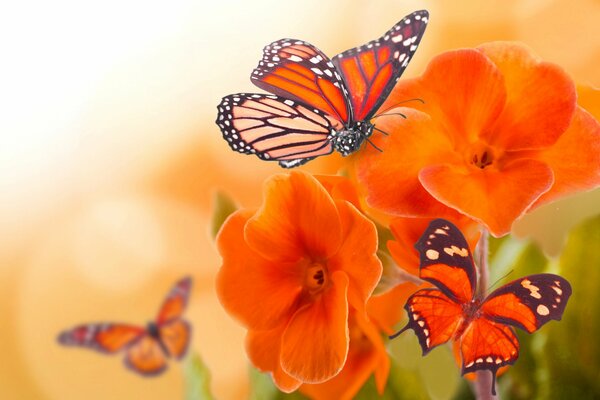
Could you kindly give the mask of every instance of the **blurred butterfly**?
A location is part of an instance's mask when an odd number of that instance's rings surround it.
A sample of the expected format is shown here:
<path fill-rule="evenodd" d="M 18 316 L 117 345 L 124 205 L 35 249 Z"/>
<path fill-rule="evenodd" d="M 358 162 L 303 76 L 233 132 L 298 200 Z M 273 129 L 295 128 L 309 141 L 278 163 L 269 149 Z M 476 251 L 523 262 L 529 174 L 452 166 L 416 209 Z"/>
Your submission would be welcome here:
<path fill-rule="evenodd" d="M 407 16 L 395 25 L 380 38 L 337 55 L 331 60 L 317 48 L 304 41 L 292 39 L 281 39 L 263 48 L 263 57 L 251 75 L 251 82 L 273 95 L 240 93 L 224 97 L 218 107 L 217 123 L 225 139 L 233 150 L 247 154 L 254 154 L 264 160 L 278 161 L 282 167 L 289 168 L 301 165 L 319 156 L 330 154 L 335 150 L 345 156 L 355 152 L 376 128 L 370 121 L 391 91 L 415 52 L 424 33 L 429 17 L 427 10 L 420 10 Z"/>
<path fill-rule="evenodd" d="M 94 323 L 80 325 L 61 333 L 58 337 L 58 343 L 67 346 L 80 346 L 90 348 L 105 353 L 126 352 L 124 362 L 127 367 L 140 374 L 146 376 L 158 375 L 167 369 L 167 358 L 173 357 L 180 360 L 185 354 L 189 344 L 191 332 L 190 323 L 180 318 L 187 304 L 192 282 L 190 277 L 186 277 L 175 284 L 162 304 L 155 321 L 149 322 L 146 327 L 117 323 Z"/>
<path fill-rule="evenodd" d="M 495 396 L 495 380 L 498 369 L 515 362 L 519 354 L 519 345 L 513 326 L 532 333 L 552 319 L 560 321 L 571 293 L 571 285 L 563 278 L 553 274 L 537 274 L 524 277 L 502 286 L 483 299 L 475 295 L 477 276 L 471 252 L 463 235 L 452 223 L 442 219 L 438 219 L 431 222 L 415 246 L 420 255 L 420 277 L 438 287 L 418 290 L 408 299 L 404 308 L 408 314 L 409 321 L 405 327 L 389 338 L 393 338 L 408 329 L 414 330 L 425 355 L 433 348 L 452 339 L 459 347 L 462 359 L 462 374 L 488 369 L 493 377 L 492 392 Z"/>

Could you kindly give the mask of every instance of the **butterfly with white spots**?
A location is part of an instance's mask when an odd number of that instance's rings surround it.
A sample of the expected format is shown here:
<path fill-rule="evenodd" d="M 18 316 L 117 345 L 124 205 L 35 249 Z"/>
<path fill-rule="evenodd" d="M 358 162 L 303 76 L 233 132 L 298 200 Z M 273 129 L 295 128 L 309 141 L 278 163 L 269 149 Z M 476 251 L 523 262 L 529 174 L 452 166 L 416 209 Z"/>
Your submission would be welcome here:
<path fill-rule="evenodd" d="M 359 47 L 348 50 L 330 59 L 318 49 L 305 41 L 293 39 L 281 39 L 266 46 L 263 51 L 263 57 L 251 75 L 251 80 L 256 86 L 273 94 L 258 94 L 240 93 L 224 97 L 218 107 L 218 114 L 216 122 L 229 146 L 235 151 L 247 154 L 254 154 L 263 160 L 279 162 L 282 167 L 289 168 L 301 165 L 317 157 L 337 151 L 344 156 L 354 153 L 371 135 L 376 127 L 370 121 L 386 99 L 411 59 L 419 44 L 427 26 L 429 15 L 425 9 L 408 15 L 379 38 Z"/>
<path fill-rule="evenodd" d="M 462 359 L 462 374 L 488 369 L 493 375 L 492 393 L 495 394 L 495 377 L 499 368 L 515 363 L 519 354 L 519 344 L 513 326 L 532 333 L 551 320 L 560 320 L 572 291 L 568 281 L 557 275 L 545 273 L 527 276 L 506 284 L 484 298 L 476 296 L 477 275 L 472 255 L 466 240 L 458 228 L 448 221 L 439 218 L 431 222 L 415 246 L 420 255 L 420 278 L 437 287 L 419 290 L 409 297 L 404 307 L 408 314 L 408 324 L 390 338 L 395 337 L 409 328 L 416 333 L 424 355 L 437 346 L 452 340 L 459 349 Z"/>

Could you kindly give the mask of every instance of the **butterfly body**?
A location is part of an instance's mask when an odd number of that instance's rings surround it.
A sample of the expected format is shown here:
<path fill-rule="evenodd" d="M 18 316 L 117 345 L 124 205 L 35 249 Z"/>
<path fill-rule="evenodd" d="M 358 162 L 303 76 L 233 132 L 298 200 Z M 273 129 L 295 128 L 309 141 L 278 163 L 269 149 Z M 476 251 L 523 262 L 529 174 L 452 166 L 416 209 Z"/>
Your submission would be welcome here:
<path fill-rule="evenodd" d="M 334 130 L 331 134 L 329 139 L 332 143 L 335 150 L 345 157 L 353 153 L 358 150 L 366 139 L 372 135 L 374 129 L 374 125 L 367 121 L 356 121 L 349 126 L 337 131 Z"/>
<path fill-rule="evenodd" d="M 167 358 L 173 358 L 180 359 L 186 354 L 191 335 L 191 327 L 189 323 L 181 318 L 187 304 L 191 286 L 191 278 L 184 278 L 175 284 L 164 301 L 155 320 L 148 322 L 146 327 L 120 323 L 89 323 L 80 325 L 60 333 L 57 340 L 61 344 L 65 346 L 79 346 L 110 354 L 122 351 L 126 353 L 124 363 L 130 370 L 145 376 L 155 376 L 165 371 L 167 367 Z"/>
<path fill-rule="evenodd" d="M 269 44 L 263 50 L 263 57 L 251 75 L 251 81 L 260 88 L 273 94 L 268 95 L 241 93 L 224 97 L 218 107 L 217 123 L 225 139 L 233 150 L 246 154 L 254 154 L 266 161 L 278 161 L 282 167 L 289 168 L 301 165 L 313 159 L 336 151 L 343 156 L 347 156 L 358 150 L 374 131 L 374 126 L 370 121 L 393 88 L 417 48 L 428 22 L 428 11 L 422 10 L 406 16 L 381 37 L 366 44 L 346 51 L 330 59 L 316 47 L 305 41 L 287 38 Z"/>
<path fill-rule="evenodd" d="M 495 395 L 495 375 L 500 368 L 515 363 L 519 354 L 519 345 L 514 326 L 532 333 L 551 320 L 560 320 L 571 293 L 571 286 L 564 278 L 553 274 L 535 274 L 518 279 L 501 287 L 485 297 L 476 295 L 477 275 L 469 245 L 457 227 L 445 220 L 439 219 L 431 222 L 415 246 L 420 255 L 420 277 L 437 287 L 419 290 L 409 297 L 404 307 L 410 319 L 405 327 L 391 337 L 395 337 L 409 328 L 415 332 L 424 355 L 437 346 L 452 340 L 459 349 L 462 360 L 462 374 L 483 370 L 489 370 L 494 377 L 492 391 Z"/>

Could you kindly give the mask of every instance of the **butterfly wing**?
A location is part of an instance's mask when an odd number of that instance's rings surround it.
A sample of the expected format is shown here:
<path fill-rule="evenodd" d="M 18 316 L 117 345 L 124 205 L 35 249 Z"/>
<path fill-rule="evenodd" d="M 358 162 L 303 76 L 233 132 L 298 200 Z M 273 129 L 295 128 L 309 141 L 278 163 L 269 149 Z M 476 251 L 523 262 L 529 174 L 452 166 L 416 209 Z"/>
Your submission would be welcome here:
<path fill-rule="evenodd" d="M 461 371 L 463 375 L 470 372 L 474 372 L 478 370 L 489 370 L 493 375 L 492 393 L 496 395 L 495 388 L 496 374 L 498 369 L 506 365 L 513 364 L 517 360 L 519 353 L 519 343 L 512 328 L 503 324 L 492 321 L 484 317 L 480 317 L 473 320 L 467 327 L 461 337 L 460 342 L 460 346 L 462 361 L 462 366 Z"/>
<path fill-rule="evenodd" d="M 425 280 L 435 285 L 452 300 L 461 304 L 466 303 L 472 300 L 476 286 L 477 278 L 472 256 L 468 243 L 460 231 L 455 225 L 444 219 L 437 219 L 431 222 L 415 246 L 420 256 L 420 277 Z"/>
<path fill-rule="evenodd" d="M 395 25 L 381 37 L 362 46 L 348 50 L 334 57 L 332 61 L 342 75 L 345 83 L 350 93 L 350 98 L 355 120 L 362 121 L 370 119 L 385 100 L 402 74 L 417 48 L 425 31 L 429 17 L 427 10 L 420 10 L 407 16 Z"/>
<path fill-rule="evenodd" d="M 221 129 L 224 138 L 233 150 L 247 154 L 256 154 L 260 159 L 279 161 L 280 165 L 288 168 L 300 165 L 318 156 L 329 154 L 333 151 L 333 146 L 329 138 L 331 132 L 334 127 L 335 120 L 316 108 L 310 109 L 306 106 L 294 101 L 273 95 L 253 94 L 235 94 L 224 97 L 218 107 L 217 123 Z"/>
<path fill-rule="evenodd" d="M 178 359 L 180 359 L 184 357 L 188 349 L 191 335 L 191 325 L 186 321 L 179 319 L 158 326 L 159 331 L 159 335 L 163 344 L 168 351 L 169 355 L 173 356 Z"/>
<path fill-rule="evenodd" d="M 551 320 L 560 320 L 572 291 L 570 283 L 558 275 L 550 274 L 537 274 L 525 277 L 506 284 L 489 295 L 483 303 L 480 309 L 487 318 L 496 322 L 518 327 L 532 333 Z"/>
<path fill-rule="evenodd" d="M 158 341 L 154 338 L 147 334 L 146 333 L 128 348 L 124 363 L 131 370 L 145 376 L 152 376 L 157 375 L 165 371 L 167 367 L 167 361 L 165 352 Z"/>
<path fill-rule="evenodd" d="M 192 278 L 186 277 L 176 283 L 170 291 L 164 301 L 159 311 L 156 321 L 160 343 L 168 354 L 179 359 L 184 356 L 188 347 L 191 335 L 191 327 L 189 323 L 181 319 L 181 317 L 187 305 L 192 285 Z"/>
<path fill-rule="evenodd" d="M 318 49 L 309 43 L 294 39 L 281 39 L 266 46 L 263 50 L 263 57 L 251 75 L 251 81 L 260 88 L 281 97 L 296 101 L 318 109 L 338 119 L 338 129 L 346 122 L 350 122 L 352 113 L 347 98 L 347 90 L 344 85 L 342 78 L 329 58 Z"/>
<path fill-rule="evenodd" d="M 453 337 L 462 319 L 463 313 L 461 305 L 448 298 L 442 291 L 435 289 L 421 289 L 409 297 L 404 307 L 408 315 L 408 323 L 404 328 L 389 338 L 393 338 L 408 329 L 413 329 L 419 340 L 424 355 L 437 346 L 446 342 Z"/>
<path fill-rule="evenodd" d="M 145 329 L 137 326 L 123 324 L 105 323 L 96 323 L 92 324 L 86 324 L 80 325 L 60 333 L 57 339 L 60 344 L 67 346 L 78 346 L 90 348 L 105 353 L 114 353 L 126 347 L 140 338 L 145 334 Z"/>
<path fill-rule="evenodd" d="M 189 296 L 191 290 L 192 280 L 190 277 L 185 277 L 177 282 L 168 293 L 159 311 L 156 321 L 158 326 L 159 325 L 165 324 L 176 319 L 180 318 L 186 307 L 188 302 Z"/>

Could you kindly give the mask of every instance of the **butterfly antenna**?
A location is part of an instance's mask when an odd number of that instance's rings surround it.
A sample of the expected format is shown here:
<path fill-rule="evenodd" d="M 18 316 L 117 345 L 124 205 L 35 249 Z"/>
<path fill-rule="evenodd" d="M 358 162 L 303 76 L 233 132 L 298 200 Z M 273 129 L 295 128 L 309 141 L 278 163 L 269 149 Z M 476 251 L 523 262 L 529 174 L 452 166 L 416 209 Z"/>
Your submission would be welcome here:
<path fill-rule="evenodd" d="M 510 271 L 509 271 L 501 277 L 496 280 L 492 285 L 487 288 L 486 292 L 488 295 L 495 286 L 496 286 L 503 280 L 512 273 L 515 271 L 511 269 Z"/>
<path fill-rule="evenodd" d="M 390 136 L 388 135 L 390 134 L 374 126 L 374 128 L 373 126 L 374 130 L 376 130 L 380 132 L 386 136 Z"/>
<path fill-rule="evenodd" d="M 415 98 L 411 99 L 405 100 L 388 107 L 380 112 L 376 114 L 377 115 L 372 118 L 374 118 L 379 115 L 383 114 L 391 109 L 396 107 L 401 104 L 413 101 L 418 101 L 422 103 L 423 104 L 425 104 L 425 101 L 419 98 Z"/>
<path fill-rule="evenodd" d="M 367 137 L 366 140 L 368 143 L 380 152 L 383 152 L 383 150 L 378 147 Z"/>
<path fill-rule="evenodd" d="M 405 119 L 407 119 L 406 115 L 401 113 L 385 113 L 383 114 L 377 115 L 371 118 L 372 119 L 378 118 L 384 116 L 398 115 Z"/>

